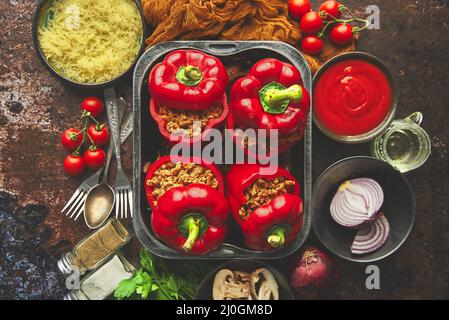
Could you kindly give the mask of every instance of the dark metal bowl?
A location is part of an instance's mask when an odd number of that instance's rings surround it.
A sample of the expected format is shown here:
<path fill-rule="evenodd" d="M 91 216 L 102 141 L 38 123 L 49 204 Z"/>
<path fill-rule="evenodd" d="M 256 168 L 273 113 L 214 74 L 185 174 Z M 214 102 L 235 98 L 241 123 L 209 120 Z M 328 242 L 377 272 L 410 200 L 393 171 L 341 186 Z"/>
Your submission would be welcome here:
<path fill-rule="evenodd" d="M 404 175 L 385 162 L 373 158 L 360 156 L 344 159 L 332 165 L 320 176 L 315 184 L 313 194 L 312 223 L 314 231 L 323 244 L 333 253 L 344 259 L 357 262 L 371 262 L 380 260 L 392 254 L 404 243 L 411 231 L 414 224 L 416 207 L 413 190 Z M 363 177 L 375 179 L 383 189 L 385 197 L 384 203 L 381 209 L 385 214 L 390 224 L 390 236 L 387 242 L 377 251 L 364 255 L 353 255 L 350 250 L 352 242 L 357 231 L 340 226 L 333 220 L 330 214 L 330 203 L 340 184 L 346 180 Z"/>
<path fill-rule="evenodd" d="M 368 142 L 384 131 L 390 124 L 394 118 L 398 101 L 398 92 L 395 80 L 389 68 L 378 58 L 370 54 L 362 52 L 348 52 L 336 56 L 325 63 L 314 76 L 313 80 L 314 88 L 320 78 L 328 69 L 328 68 L 341 61 L 352 59 L 364 60 L 378 67 L 386 76 L 390 83 L 393 98 L 388 115 L 386 117 L 376 128 L 364 134 L 352 136 L 338 135 L 328 130 L 317 118 L 315 112 L 313 112 L 313 120 L 317 127 L 326 135 L 332 139 L 343 143 L 352 144 Z"/>
<path fill-rule="evenodd" d="M 294 300 L 295 296 L 293 291 L 289 284 L 288 280 L 277 270 L 270 266 L 270 265 L 263 262 L 252 260 L 234 260 L 221 265 L 208 274 L 205 278 L 201 283 L 194 298 L 196 300 L 212 300 L 212 292 L 213 284 L 215 276 L 220 270 L 225 269 L 229 269 L 232 271 L 237 271 L 252 272 L 259 268 L 265 268 L 271 271 L 277 282 L 279 289 L 279 296 L 280 300 Z"/>
<path fill-rule="evenodd" d="M 142 36 L 140 50 L 136 56 L 134 61 L 126 71 L 109 81 L 101 83 L 81 83 L 66 77 L 53 68 L 49 63 L 41 49 L 37 34 L 37 30 L 42 12 L 47 9 L 50 3 L 56 0 L 40 0 L 35 11 L 32 23 L 32 37 L 35 50 L 42 63 L 46 66 L 49 71 L 65 83 L 85 89 L 102 89 L 112 87 L 129 75 L 133 69 L 135 64 L 145 49 L 145 44 L 146 26 L 140 3 L 140 1 L 134 0 L 137 6 L 142 20 Z"/>

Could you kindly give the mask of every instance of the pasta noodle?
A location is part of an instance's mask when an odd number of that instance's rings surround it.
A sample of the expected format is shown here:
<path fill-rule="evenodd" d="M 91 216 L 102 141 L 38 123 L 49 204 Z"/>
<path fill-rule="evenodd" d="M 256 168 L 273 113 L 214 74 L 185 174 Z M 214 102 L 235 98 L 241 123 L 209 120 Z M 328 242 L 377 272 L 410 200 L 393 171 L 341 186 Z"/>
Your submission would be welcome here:
<path fill-rule="evenodd" d="M 143 28 L 141 17 L 135 2 L 131 0 L 55 0 L 49 7 L 38 28 L 38 38 L 41 49 L 47 61 L 58 73 L 71 80 L 86 84 L 97 84 L 112 80 L 128 70 L 138 54 L 143 36 L 142 32 Z"/>

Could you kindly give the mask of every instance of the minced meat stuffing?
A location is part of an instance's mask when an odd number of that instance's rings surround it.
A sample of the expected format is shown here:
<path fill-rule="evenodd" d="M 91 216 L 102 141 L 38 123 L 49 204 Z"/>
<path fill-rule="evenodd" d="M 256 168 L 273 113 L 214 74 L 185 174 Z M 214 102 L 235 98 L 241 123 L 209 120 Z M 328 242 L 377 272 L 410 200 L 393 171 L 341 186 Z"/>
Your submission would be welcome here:
<path fill-rule="evenodd" d="M 153 187 L 152 194 L 154 206 L 162 195 L 172 188 L 184 186 L 195 183 L 209 185 L 214 188 L 218 188 L 218 180 L 211 170 L 204 167 L 198 164 L 190 163 L 177 163 L 167 162 L 156 170 L 152 178 L 146 181 L 146 182 L 149 187 Z"/>
<path fill-rule="evenodd" d="M 160 106 L 158 110 L 160 116 L 165 122 L 165 128 L 169 133 L 183 136 L 194 137 L 199 136 L 203 131 L 208 123 L 213 119 L 219 118 L 223 112 L 223 108 L 219 103 L 206 110 L 194 111 L 181 110 Z M 193 127 L 194 121 L 201 122 L 201 127 Z"/>
<path fill-rule="evenodd" d="M 244 195 L 246 199 L 246 203 L 242 205 L 239 211 L 240 218 L 246 218 L 252 212 L 256 209 L 268 203 L 273 199 L 278 196 L 282 194 L 288 193 L 292 193 L 294 189 L 295 182 L 284 177 L 278 177 L 271 180 L 263 178 L 258 179 L 252 184 L 244 191 Z"/>

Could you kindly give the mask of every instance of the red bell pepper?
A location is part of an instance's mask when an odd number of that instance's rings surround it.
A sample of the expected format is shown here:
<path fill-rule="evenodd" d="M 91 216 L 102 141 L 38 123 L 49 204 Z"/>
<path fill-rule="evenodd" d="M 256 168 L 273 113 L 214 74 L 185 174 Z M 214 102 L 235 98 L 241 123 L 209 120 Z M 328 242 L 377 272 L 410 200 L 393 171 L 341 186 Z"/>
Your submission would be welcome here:
<path fill-rule="evenodd" d="M 157 237 L 169 246 L 183 253 L 195 255 L 202 255 L 218 248 L 223 242 L 225 238 L 227 229 L 226 225 L 228 214 L 228 204 L 225 197 L 217 190 L 207 185 L 199 184 L 192 184 L 185 187 L 179 187 L 173 188 L 166 192 L 159 200 L 157 208 L 153 210 L 151 222 L 152 228 Z"/>
<path fill-rule="evenodd" d="M 221 103 L 223 108 L 220 117 L 209 120 L 207 124 L 203 130 L 202 130 L 201 134 L 193 137 L 186 137 L 184 136 L 171 134 L 166 128 L 166 121 L 160 116 L 158 108 L 158 104 L 155 99 L 151 98 L 150 101 L 150 113 L 157 125 L 160 133 L 167 143 L 171 144 L 175 144 L 180 142 L 185 143 L 191 145 L 198 141 L 202 141 L 207 136 L 210 129 L 215 128 L 219 128 L 223 125 L 228 114 L 229 108 L 226 94 L 223 94 Z"/>
<path fill-rule="evenodd" d="M 240 226 L 245 238 L 245 243 L 250 249 L 267 251 L 287 245 L 295 240 L 303 225 L 303 202 L 300 196 L 300 188 L 299 184 L 293 176 L 287 171 L 280 166 L 271 171 L 262 171 L 262 166 L 255 164 L 244 164 L 242 165 L 234 165 L 228 172 L 226 178 L 228 198 L 234 218 Z M 287 180 L 295 181 L 292 193 L 285 193 L 277 196 L 267 203 L 257 208 L 244 217 L 240 216 L 240 209 L 247 201 L 244 191 L 249 187 L 257 180 L 263 178 L 268 180 L 272 180 L 279 177 L 283 177 Z"/>
<path fill-rule="evenodd" d="M 217 180 L 218 184 L 218 191 L 222 194 L 224 194 L 224 187 L 223 178 L 221 173 L 217 166 L 213 164 L 205 163 L 202 159 L 195 157 L 188 158 L 182 157 L 172 157 L 168 155 L 161 157 L 151 164 L 146 174 L 145 181 L 145 193 L 151 209 L 155 210 L 154 200 L 155 200 L 152 194 L 154 189 L 153 187 L 149 186 L 146 182 L 152 178 L 157 170 L 164 164 L 170 162 L 177 163 L 175 162 L 190 163 L 195 163 L 200 165 L 208 169 L 213 173 Z"/>
<path fill-rule="evenodd" d="M 278 152 L 284 152 L 299 141 L 303 136 L 307 123 L 308 114 L 310 109 L 310 96 L 308 92 L 303 86 L 302 78 L 298 70 L 292 65 L 273 58 L 267 58 L 256 63 L 251 69 L 248 75 L 237 80 L 233 85 L 231 90 L 230 113 L 227 120 L 228 129 L 240 128 L 244 130 L 249 128 L 256 129 L 278 129 L 279 141 Z M 294 139 L 286 139 L 295 135 Z M 238 145 L 237 137 L 233 137 Z"/>
<path fill-rule="evenodd" d="M 193 50 L 176 50 L 167 55 L 163 61 L 155 66 L 151 71 L 149 78 L 149 90 L 152 97 L 158 102 L 175 109 L 192 110 L 204 110 L 209 108 L 213 104 L 221 101 L 227 85 L 228 79 L 227 71 L 221 61 L 214 57 L 199 51 Z"/>

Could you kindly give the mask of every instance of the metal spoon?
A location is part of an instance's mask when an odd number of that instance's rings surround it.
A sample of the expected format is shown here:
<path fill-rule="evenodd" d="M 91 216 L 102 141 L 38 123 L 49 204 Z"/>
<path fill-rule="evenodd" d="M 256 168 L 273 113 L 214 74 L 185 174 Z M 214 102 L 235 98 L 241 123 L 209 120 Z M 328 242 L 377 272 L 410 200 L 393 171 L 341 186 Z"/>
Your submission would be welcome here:
<path fill-rule="evenodd" d="M 95 229 L 102 225 L 104 221 L 108 218 L 111 213 L 114 206 L 115 200 L 115 193 L 111 186 L 108 185 L 106 179 L 103 179 L 102 183 L 99 184 L 90 190 L 87 196 L 85 206 L 85 221 L 87 225 L 90 229 Z"/>
<path fill-rule="evenodd" d="M 108 150 L 106 163 L 103 169 L 103 176 L 100 183 L 90 189 L 86 197 L 84 208 L 84 218 L 87 226 L 91 229 L 95 229 L 102 225 L 107 219 L 113 210 L 115 202 L 115 193 L 112 187 L 108 184 L 107 179 L 110 164 L 112 156 L 112 152 L 114 148 L 112 144 L 111 144 Z M 123 99 L 118 99 L 119 111 L 119 120 L 121 123 L 126 107 L 126 105 Z"/>

